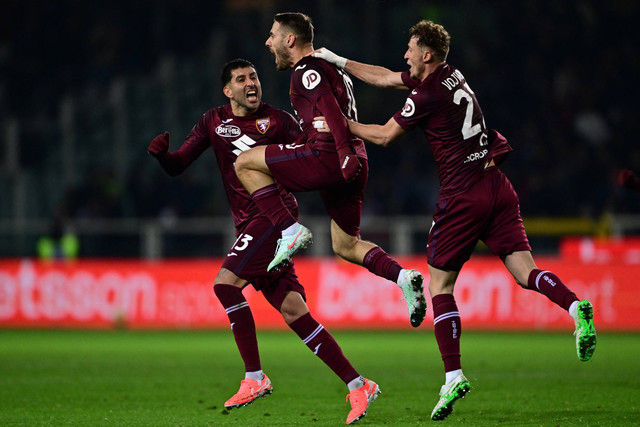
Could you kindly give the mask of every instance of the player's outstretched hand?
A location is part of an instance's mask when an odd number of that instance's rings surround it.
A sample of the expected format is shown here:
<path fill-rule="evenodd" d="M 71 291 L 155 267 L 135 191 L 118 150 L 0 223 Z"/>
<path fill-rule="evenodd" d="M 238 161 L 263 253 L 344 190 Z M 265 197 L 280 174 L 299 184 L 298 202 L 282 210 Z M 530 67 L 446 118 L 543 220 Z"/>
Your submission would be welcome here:
<path fill-rule="evenodd" d="M 619 185 L 625 188 L 636 191 L 640 191 L 640 180 L 632 171 L 627 169 L 624 169 L 619 172 L 618 177 L 618 181 Z"/>
<path fill-rule="evenodd" d="M 313 120 L 313 127 L 319 132 L 325 133 L 329 133 L 331 131 L 326 121 L 324 116 L 315 116 Z"/>
<path fill-rule="evenodd" d="M 341 68 L 345 68 L 348 59 L 337 55 L 331 51 L 323 47 L 314 51 L 312 54 L 314 57 L 323 59 Z"/>
<path fill-rule="evenodd" d="M 164 133 L 156 136 L 151 142 L 148 147 L 148 152 L 152 155 L 157 158 L 162 158 L 167 154 L 169 146 L 169 132 L 165 131 Z"/>
<path fill-rule="evenodd" d="M 343 176 L 348 183 L 356 179 L 362 169 L 362 166 L 360 162 L 355 153 L 355 149 L 350 145 L 342 147 L 337 150 L 339 158 L 341 170 Z"/>

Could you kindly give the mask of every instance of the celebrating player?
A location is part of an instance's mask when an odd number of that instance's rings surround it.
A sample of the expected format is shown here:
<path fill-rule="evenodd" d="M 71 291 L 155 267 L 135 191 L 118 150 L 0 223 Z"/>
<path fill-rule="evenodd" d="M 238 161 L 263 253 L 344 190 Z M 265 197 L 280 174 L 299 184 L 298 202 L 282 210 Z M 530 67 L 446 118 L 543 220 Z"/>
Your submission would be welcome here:
<path fill-rule="evenodd" d="M 411 27 L 408 48 L 404 56 L 410 68 L 403 72 L 393 72 L 383 67 L 360 63 L 341 57 L 323 48 L 313 55 L 335 64 L 363 81 L 379 87 L 412 90 L 404 106 L 384 125 L 363 124 L 350 120 L 349 127 L 353 134 L 378 145 L 386 146 L 417 126 L 425 133 L 439 168 L 440 194 L 428 239 L 427 256 L 430 276 L 429 289 L 432 300 L 435 334 L 445 367 L 446 377 L 440 392 L 440 398 L 431 415 L 433 420 L 442 420 L 452 412 L 454 402 L 465 395 L 471 387 L 461 368 L 460 341 L 461 330 L 460 317 L 453 293 L 456 280 L 463 265 L 470 257 L 478 241 L 482 240 L 498 256 L 520 286 L 543 294 L 553 302 L 568 311 L 575 321 L 577 354 L 581 361 L 588 361 L 595 351 L 596 334 L 593 322 L 593 309 L 590 301 L 580 301 L 553 272 L 536 268 L 521 217 L 518 198 L 511 184 L 498 166 L 511 150 L 505 138 L 497 132 L 486 127 L 483 115 L 475 95 L 461 72 L 446 62 L 451 37 L 442 26 L 429 21 L 422 21 Z M 325 122 L 319 116 L 315 121 L 318 128 Z M 323 131 L 331 128 L 332 122 L 327 119 Z"/>
<path fill-rule="evenodd" d="M 293 263 L 275 273 L 267 273 L 266 266 L 271 259 L 280 233 L 260 212 L 236 176 L 233 164 L 240 153 L 254 146 L 295 139 L 300 133 L 299 125 L 290 114 L 261 102 L 262 90 L 255 67 L 247 60 L 237 59 L 224 65 L 221 75 L 224 95 L 229 98 L 229 104 L 210 109 L 201 117 L 178 150 L 169 153 L 169 132 L 156 136 L 147 149 L 158 160 L 165 171 L 172 176 L 180 174 L 210 146 L 214 150 L 235 224 L 237 237 L 214 281 L 214 290 L 228 316 L 237 346 L 245 365 L 246 373 L 237 393 L 224 403 L 227 409 L 249 405 L 257 398 L 271 394 L 273 388 L 270 380 L 262 371 L 253 316 L 250 308 L 243 294 L 243 290 L 250 282 L 273 307 L 280 311 L 286 323 L 320 359 L 346 383 L 350 392 L 347 396 L 352 408 L 347 419 L 348 425 L 364 417 L 368 407 L 381 391 L 376 383 L 360 376 L 344 355 L 339 345 L 328 331 L 312 317 L 305 302 L 305 292 L 296 275 Z M 293 214 L 297 216 L 297 203 L 292 194 L 278 186 L 275 190 Z"/>
<path fill-rule="evenodd" d="M 419 271 L 404 269 L 380 247 L 360 238 L 360 223 L 363 198 L 368 176 L 367 156 L 363 141 L 352 137 L 344 116 L 356 119 L 356 107 L 351 80 L 346 73 L 328 62 L 309 56 L 313 51 L 313 26 L 309 17 L 300 13 L 281 13 L 276 15 L 266 44 L 274 55 L 277 69 L 282 70 L 292 69 L 291 76 L 290 99 L 303 130 L 303 135 L 297 139 L 282 139 L 279 144 L 259 146 L 240 154 L 236 162 L 236 173 L 257 206 L 282 233 L 273 260 L 267 270 L 273 271 L 286 264 L 295 253 L 309 244 L 312 238 L 310 231 L 297 221 L 281 199 L 276 182 L 290 191 L 319 191 L 331 221 L 332 246 L 335 253 L 346 260 L 364 266 L 375 274 L 397 283 L 402 290 L 409 311 L 411 324 L 415 327 L 420 325 L 426 314 L 426 302 L 422 284 L 423 278 Z M 313 127 L 313 117 L 322 114 L 334 129 L 333 134 L 319 133 Z"/>

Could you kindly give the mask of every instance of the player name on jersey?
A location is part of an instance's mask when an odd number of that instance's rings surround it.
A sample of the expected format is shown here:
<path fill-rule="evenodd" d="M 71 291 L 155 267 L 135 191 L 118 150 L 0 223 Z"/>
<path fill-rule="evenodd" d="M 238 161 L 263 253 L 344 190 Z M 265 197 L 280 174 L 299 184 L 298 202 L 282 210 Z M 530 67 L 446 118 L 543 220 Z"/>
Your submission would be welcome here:
<path fill-rule="evenodd" d="M 444 79 L 441 83 L 450 91 L 457 86 L 464 80 L 464 76 L 462 74 L 459 70 L 455 70 L 450 76 Z"/>

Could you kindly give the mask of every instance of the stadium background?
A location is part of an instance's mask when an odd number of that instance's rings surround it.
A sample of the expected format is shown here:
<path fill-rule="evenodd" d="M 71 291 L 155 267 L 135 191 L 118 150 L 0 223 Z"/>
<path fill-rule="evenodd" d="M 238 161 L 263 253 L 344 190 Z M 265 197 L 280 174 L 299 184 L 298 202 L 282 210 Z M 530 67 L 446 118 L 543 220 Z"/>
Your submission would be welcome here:
<path fill-rule="evenodd" d="M 167 284 L 194 282 L 208 291 L 207 274 L 212 276 L 234 237 L 228 209 L 211 153 L 207 153 L 180 178 L 169 179 L 145 151 L 152 136 L 169 129 L 174 150 L 204 111 L 225 102 L 218 80 L 219 67 L 231 58 L 246 57 L 257 65 L 266 102 L 289 110 L 287 73 L 278 73 L 264 44 L 275 12 L 294 10 L 311 14 L 316 27 L 315 47 L 326 46 L 347 57 L 403 71 L 408 28 L 422 18 L 443 23 L 453 37 L 448 61 L 461 69 L 480 100 L 489 126 L 500 130 L 516 149 L 503 168 L 516 186 L 535 253 L 575 278 L 572 286 L 602 302 L 617 292 L 621 297 L 609 305 L 620 312 L 596 314 L 613 329 L 640 329 L 638 296 L 631 280 L 638 274 L 640 244 L 632 238 L 640 229 L 640 196 L 617 187 L 616 172 L 624 167 L 640 172 L 640 152 L 636 140 L 639 89 L 634 80 L 640 70 L 637 28 L 640 6 L 632 2 L 446 1 L 415 2 L 326 0 L 309 3 L 276 0 L 88 2 L 67 0 L 54 2 L 4 1 L 0 18 L 0 133 L 3 143 L 0 152 L 0 317 L 5 326 L 88 324 L 102 326 L 127 321 L 142 327 L 149 324 L 124 316 L 134 304 L 144 314 L 144 304 L 120 297 L 117 290 L 140 272 L 161 278 L 175 267 L 184 279 Z M 369 146 L 371 172 L 363 216 L 363 235 L 425 271 L 423 249 L 438 188 L 436 167 L 421 134 L 414 132 L 388 150 Z M 328 229 L 318 198 L 300 194 L 301 215 L 312 227 L 318 239 L 302 263 L 311 263 L 305 285 L 315 290 L 324 279 L 317 271 L 330 264 L 338 281 L 370 283 L 370 273 L 342 265 L 329 256 Z M 377 90 L 355 81 L 359 115 L 364 122 L 382 123 L 403 104 L 406 93 Z M 66 232 L 77 238 L 79 262 L 37 264 L 39 242 L 46 236 L 58 237 Z M 167 290 L 162 326 L 223 326 L 224 319 L 186 321 L 176 310 L 179 291 Z M 501 267 L 482 259 L 469 265 L 468 275 L 486 283 Z M 497 310 L 487 315 L 478 312 L 477 327 L 496 327 L 505 320 Z M 79 305 L 79 312 L 70 312 L 82 292 L 101 296 L 105 306 Z M 529 328 L 554 328 L 553 318 L 548 324 L 520 325 Z M 208 258 L 210 263 L 193 267 L 193 258 Z M 182 259 L 180 267 L 158 259 Z M 124 258 L 135 267 L 115 263 L 113 258 Z M 366 325 L 374 314 L 364 313 L 361 322 Z M 371 298 L 384 302 L 384 291 Z M 164 295 L 160 281 L 154 291 Z M 187 303 L 185 313 L 196 310 Z"/>

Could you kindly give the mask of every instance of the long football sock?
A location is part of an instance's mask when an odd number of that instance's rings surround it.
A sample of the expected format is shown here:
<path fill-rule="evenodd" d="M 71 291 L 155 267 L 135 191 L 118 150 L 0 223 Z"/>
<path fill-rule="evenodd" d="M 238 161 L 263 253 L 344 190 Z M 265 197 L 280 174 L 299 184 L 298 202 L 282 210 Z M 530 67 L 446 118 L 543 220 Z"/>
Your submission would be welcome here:
<path fill-rule="evenodd" d="M 296 223 L 297 222 L 285 206 L 280 196 L 280 193 L 276 184 L 272 184 L 257 190 L 251 195 L 252 199 L 258 208 L 270 221 L 276 227 L 281 230 L 286 228 Z"/>
<path fill-rule="evenodd" d="M 533 290 L 536 290 L 547 297 L 551 301 L 568 311 L 572 303 L 579 300 L 575 294 L 575 293 L 568 289 L 558 276 L 547 270 L 533 269 L 528 278 L 528 287 Z"/>
<path fill-rule="evenodd" d="M 432 304 L 434 316 L 434 329 L 435 335 L 444 364 L 445 372 L 449 372 L 461 369 L 460 337 L 461 333 L 461 326 L 460 317 L 454 296 L 451 294 L 440 294 L 432 297 Z"/>
<path fill-rule="evenodd" d="M 254 319 L 252 313 L 248 304 L 242 293 L 242 289 L 232 285 L 224 284 L 215 284 L 214 289 L 216 295 L 225 309 L 229 319 L 234 337 L 241 356 L 244 362 L 246 372 L 253 372 L 261 370 L 261 364 L 260 360 Z"/>
<path fill-rule="evenodd" d="M 376 275 L 387 279 L 396 283 L 402 267 L 381 248 L 377 246 L 366 252 L 363 262 L 363 266 L 367 268 L 371 272 Z"/>
<path fill-rule="evenodd" d="M 293 321 L 289 326 L 318 357 L 337 375 L 347 384 L 360 376 L 345 356 L 340 347 L 331 334 L 308 313 Z"/>

